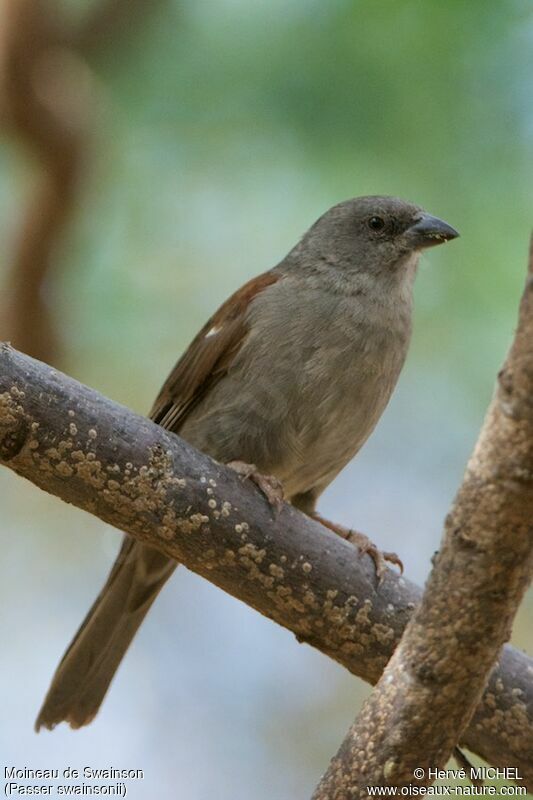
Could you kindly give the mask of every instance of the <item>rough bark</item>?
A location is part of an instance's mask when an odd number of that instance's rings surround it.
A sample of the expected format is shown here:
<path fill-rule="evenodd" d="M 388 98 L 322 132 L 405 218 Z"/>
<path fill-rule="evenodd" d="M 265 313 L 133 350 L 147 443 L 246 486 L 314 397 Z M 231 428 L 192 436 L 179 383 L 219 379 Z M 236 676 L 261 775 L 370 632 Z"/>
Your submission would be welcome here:
<path fill-rule="evenodd" d="M 351 545 L 287 505 L 275 516 L 259 491 L 179 438 L 68 377 L 3 345 L 0 349 L 0 462 L 44 489 L 157 548 L 288 629 L 365 680 L 377 682 L 422 594 L 416 586 L 390 570 L 377 588 L 373 564 L 368 557 L 357 558 Z M 533 737 L 533 660 L 506 646 L 491 677 L 487 691 L 462 742 L 497 766 L 516 766 L 533 787 L 531 744 Z"/>
<path fill-rule="evenodd" d="M 515 339 L 499 376 L 496 390 L 464 478 L 446 521 L 442 544 L 421 601 L 379 683 L 364 706 L 314 794 L 314 800 L 368 797 L 367 786 L 420 786 L 432 784 L 430 768 L 443 768 L 470 720 L 480 700 L 489 672 L 510 632 L 514 616 L 533 573 L 533 244 Z M 413 780 L 414 768 L 424 769 L 424 778 Z M 533 766 L 533 737 L 529 742 L 529 766 Z"/>

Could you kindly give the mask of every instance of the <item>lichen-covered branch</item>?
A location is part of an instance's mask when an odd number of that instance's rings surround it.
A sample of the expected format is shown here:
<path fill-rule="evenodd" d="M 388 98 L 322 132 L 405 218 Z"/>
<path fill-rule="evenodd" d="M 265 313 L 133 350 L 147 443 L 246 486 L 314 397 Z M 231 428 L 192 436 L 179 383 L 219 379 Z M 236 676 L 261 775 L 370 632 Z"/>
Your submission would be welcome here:
<path fill-rule="evenodd" d="M 361 798 L 368 796 L 367 786 L 430 785 L 429 768 L 444 766 L 475 712 L 492 666 L 509 634 L 516 611 L 533 574 L 533 244 L 515 339 L 498 379 L 496 391 L 458 494 L 446 520 L 443 541 L 421 601 L 379 683 L 364 706 L 314 794 L 314 800 Z M 527 763 L 533 768 L 533 738 L 529 741 Z M 426 772 L 423 780 L 414 780 L 413 772 L 418 767 Z M 483 715 L 477 712 L 472 729 L 483 723 Z"/>
<path fill-rule="evenodd" d="M 378 590 L 371 559 L 356 557 L 351 545 L 287 505 L 275 516 L 259 491 L 176 436 L 45 365 L 2 345 L 0 349 L 0 461 L 38 486 L 149 543 L 295 633 L 299 639 L 322 651 L 368 682 L 377 682 L 422 594 L 415 585 L 389 571 Z M 470 728 L 462 739 L 466 745 L 496 765 L 515 766 L 533 783 L 530 743 L 533 739 L 533 661 L 511 648 L 505 648 Z"/>

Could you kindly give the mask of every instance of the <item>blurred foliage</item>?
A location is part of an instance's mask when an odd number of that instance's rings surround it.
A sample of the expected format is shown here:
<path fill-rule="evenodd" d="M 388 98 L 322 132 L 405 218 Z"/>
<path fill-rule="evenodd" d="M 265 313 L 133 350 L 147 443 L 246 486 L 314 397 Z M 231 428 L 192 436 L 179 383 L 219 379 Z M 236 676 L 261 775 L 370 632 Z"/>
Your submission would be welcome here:
<path fill-rule="evenodd" d="M 297 0 L 289 4 L 276 0 L 208 0 L 204 3 L 169 1 L 128 38 L 91 56 L 100 113 L 84 195 L 72 234 L 57 255 L 57 272 L 48 289 L 50 302 L 57 305 L 64 336 L 67 371 L 142 412 L 147 410 L 166 372 L 211 311 L 245 279 L 273 265 L 320 213 L 337 201 L 353 195 L 382 193 L 404 195 L 460 229 L 463 238 L 426 256 L 418 281 L 415 335 L 409 362 L 391 410 L 363 454 L 329 494 L 330 516 L 361 520 L 383 545 L 407 554 L 408 573 L 423 574 L 438 540 L 441 519 L 461 473 L 514 327 L 532 220 L 533 150 L 533 9 L 527 0 L 400 0 Z M 66 731 L 28 746 L 30 719 L 19 720 L 19 752 L 52 754 L 59 745 L 97 755 L 101 737 L 137 733 L 120 751 L 127 761 L 144 752 L 159 777 L 159 797 L 171 797 L 178 769 L 192 797 L 248 797 L 288 798 L 309 793 L 354 712 L 357 691 L 367 691 L 335 667 L 197 581 L 180 576 L 159 604 L 135 651 L 118 678 L 102 715 L 84 737 L 86 750 Z M 3 491 L 11 497 L 3 523 L 22 532 L 7 564 L 34 557 L 36 572 L 6 568 L 2 590 L 9 595 L 24 577 L 29 594 L 44 582 L 41 624 L 52 626 L 38 667 L 27 671 L 35 687 L 34 710 L 61 647 L 99 585 L 94 566 L 83 577 L 69 571 L 90 560 L 98 527 L 2 476 Z M 6 140 L 0 154 L 0 229 L 5 260 L 20 201 L 29 187 L 28 167 L 17 144 Z M 184 739 L 192 764 L 202 764 L 204 744 L 222 783 L 179 762 L 158 760 L 148 745 L 154 731 L 142 731 L 142 712 L 153 727 Z M 514 636 L 522 646 L 531 646 L 531 598 L 518 619 Z M 204 610 L 205 635 L 179 621 L 178 597 L 185 616 Z M 92 9 L 87 0 L 61 0 L 73 23 Z M 127 689 L 134 690 L 141 679 L 144 701 L 123 718 Z M 114 534 L 108 535 L 95 557 L 104 572 Z M 195 674 L 205 658 L 205 646 L 210 656 L 204 684 L 195 690 Z M 62 597 L 80 583 L 71 617 Z M 57 584 L 59 552 L 70 573 Z M 209 707 L 201 705 L 205 685 L 215 686 Z M 47 529 L 35 530 L 32 523 L 39 509 Z M 232 644 L 214 642 L 222 625 Z M 174 668 L 190 691 L 175 689 Z M 77 542 L 69 538 L 70 525 L 76 525 Z M 213 603 L 225 611 L 211 617 Z"/>

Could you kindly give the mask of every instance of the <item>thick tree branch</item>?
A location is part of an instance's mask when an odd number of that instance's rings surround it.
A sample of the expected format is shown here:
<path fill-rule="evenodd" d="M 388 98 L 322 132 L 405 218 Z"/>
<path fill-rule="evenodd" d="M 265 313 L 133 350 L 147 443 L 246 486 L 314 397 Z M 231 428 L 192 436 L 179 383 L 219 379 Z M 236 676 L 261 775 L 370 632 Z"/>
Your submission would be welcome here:
<path fill-rule="evenodd" d="M 287 505 L 275 519 L 261 493 L 225 468 L 144 417 L 135 414 L 60 373 L 5 346 L 0 346 L 0 461 L 40 487 L 151 544 L 283 626 L 369 682 L 377 682 L 422 594 L 415 585 L 389 571 L 378 591 L 373 566 L 369 558 L 358 559 L 348 543 Z M 533 661 L 507 646 L 492 674 L 488 689 L 463 740 L 466 745 L 498 766 L 516 766 L 533 787 L 533 767 L 530 744 L 533 739 Z"/>
<path fill-rule="evenodd" d="M 491 668 L 510 632 L 515 613 L 533 574 L 533 243 L 526 285 L 522 299 L 515 339 L 499 377 L 497 388 L 461 486 L 446 521 L 442 547 L 436 559 L 421 602 L 372 695 L 368 699 L 313 796 L 317 800 L 368 797 L 367 786 L 431 785 L 429 768 L 443 768 L 469 722 L 480 699 Z M 414 781 L 414 769 L 423 768 L 424 778 Z M 533 747 L 530 739 L 529 762 L 533 766 Z"/>

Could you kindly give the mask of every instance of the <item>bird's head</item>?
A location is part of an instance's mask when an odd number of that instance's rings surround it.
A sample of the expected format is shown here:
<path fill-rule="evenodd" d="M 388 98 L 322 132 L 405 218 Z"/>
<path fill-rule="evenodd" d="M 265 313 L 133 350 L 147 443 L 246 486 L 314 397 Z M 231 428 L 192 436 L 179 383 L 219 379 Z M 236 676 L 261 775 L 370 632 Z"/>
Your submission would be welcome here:
<path fill-rule="evenodd" d="M 446 222 L 426 212 L 418 206 L 395 197 L 381 196 L 363 196 L 341 202 L 322 215 L 306 233 L 294 252 L 310 268 L 317 267 L 322 270 L 324 266 L 347 272 L 388 277 L 398 276 L 406 265 L 415 267 L 421 251 L 453 239 L 459 236 L 458 232 Z"/>

